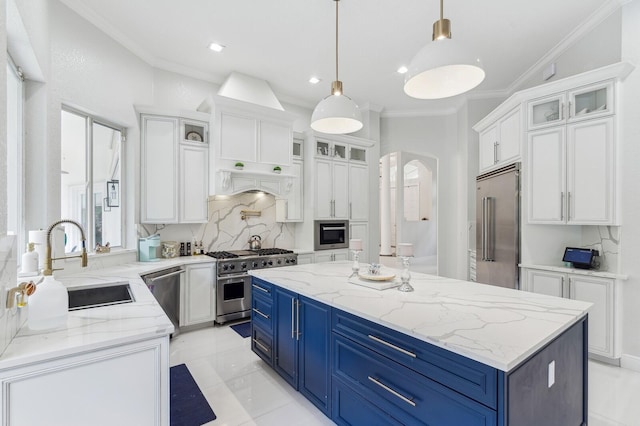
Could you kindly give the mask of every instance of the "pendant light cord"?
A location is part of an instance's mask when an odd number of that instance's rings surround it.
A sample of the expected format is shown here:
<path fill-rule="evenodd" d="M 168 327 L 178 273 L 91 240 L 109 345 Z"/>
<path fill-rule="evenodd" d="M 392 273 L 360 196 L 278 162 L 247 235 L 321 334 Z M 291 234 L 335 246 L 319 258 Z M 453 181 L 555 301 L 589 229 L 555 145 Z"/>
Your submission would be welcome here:
<path fill-rule="evenodd" d="M 339 80 L 338 75 L 338 4 L 339 0 L 335 0 L 336 8 L 336 57 L 336 81 L 338 81 Z"/>
<path fill-rule="evenodd" d="M 440 0 L 440 21 L 444 20 L 443 19 L 443 0 Z"/>

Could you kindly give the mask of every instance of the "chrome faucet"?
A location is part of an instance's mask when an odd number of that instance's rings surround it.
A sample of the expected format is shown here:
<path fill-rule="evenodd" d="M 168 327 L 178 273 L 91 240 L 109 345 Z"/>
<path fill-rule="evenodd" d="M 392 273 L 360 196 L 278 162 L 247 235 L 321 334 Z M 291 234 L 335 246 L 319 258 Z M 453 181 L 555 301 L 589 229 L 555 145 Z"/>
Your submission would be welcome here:
<path fill-rule="evenodd" d="M 43 271 L 43 275 L 48 276 L 52 275 L 53 271 L 53 260 L 80 257 L 81 259 L 81 266 L 86 267 L 88 263 L 86 248 L 86 240 L 85 233 L 81 225 L 75 221 L 67 219 L 63 219 L 58 221 L 57 221 L 50 225 L 47 231 L 46 240 L 46 250 L 45 255 L 46 259 L 45 264 L 45 268 Z M 80 230 L 82 242 L 82 251 L 80 255 L 57 258 L 52 258 L 51 237 L 53 229 L 63 223 L 69 223 L 76 226 Z"/>

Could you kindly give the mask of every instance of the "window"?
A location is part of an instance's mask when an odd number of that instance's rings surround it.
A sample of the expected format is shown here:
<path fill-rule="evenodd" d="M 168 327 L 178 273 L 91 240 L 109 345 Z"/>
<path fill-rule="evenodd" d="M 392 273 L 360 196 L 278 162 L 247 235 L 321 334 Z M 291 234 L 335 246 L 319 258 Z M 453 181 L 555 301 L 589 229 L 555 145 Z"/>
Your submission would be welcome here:
<path fill-rule="evenodd" d="M 7 231 L 16 234 L 19 243 L 18 254 L 25 249 L 25 237 L 23 207 L 23 133 L 23 104 L 24 96 L 22 71 L 12 63 L 11 57 L 7 65 L 7 185 Z"/>
<path fill-rule="evenodd" d="M 62 111 L 61 126 L 61 217 L 75 220 L 80 223 L 85 231 L 87 240 L 87 248 L 90 252 L 98 244 L 105 246 L 108 242 L 111 248 L 122 246 L 123 234 L 123 202 L 122 191 L 123 185 L 121 169 L 122 161 L 122 143 L 124 139 L 124 129 L 106 121 L 64 106 Z M 65 253 L 81 250 L 81 236 L 79 230 L 72 226 L 65 226 Z"/>

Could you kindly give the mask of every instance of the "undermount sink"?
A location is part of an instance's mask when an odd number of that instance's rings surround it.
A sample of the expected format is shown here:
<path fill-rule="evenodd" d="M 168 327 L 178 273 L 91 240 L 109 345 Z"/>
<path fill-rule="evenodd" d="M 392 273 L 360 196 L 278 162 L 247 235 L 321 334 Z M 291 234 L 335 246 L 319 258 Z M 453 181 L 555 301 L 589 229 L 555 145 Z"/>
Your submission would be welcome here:
<path fill-rule="evenodd" d="M 134 302 L 129 283 L 125 281 L 123 282 L 116 282 L 105 284 L 104 283 L 76 288 L 68 289 L 69 307 L 69 311 L 121 304 Z"/>

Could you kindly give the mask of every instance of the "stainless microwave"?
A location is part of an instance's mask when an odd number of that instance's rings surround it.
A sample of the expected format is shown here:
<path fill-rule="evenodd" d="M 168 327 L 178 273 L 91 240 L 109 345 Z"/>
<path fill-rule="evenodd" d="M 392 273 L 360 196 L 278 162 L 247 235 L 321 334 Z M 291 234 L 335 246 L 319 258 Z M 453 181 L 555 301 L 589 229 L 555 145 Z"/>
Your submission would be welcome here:
<path fill-rule="evenodd" d="M 348 248 L 349 244 L 349 224 L 348 220 L 316 220 L 314 223 L 314 250 L 320 250 L 331 249 Z"/>

